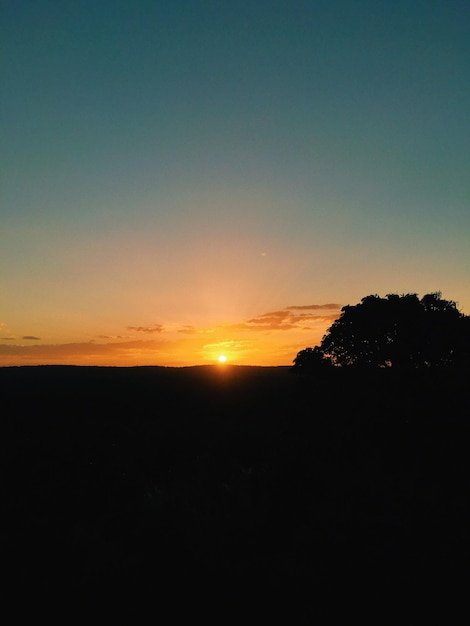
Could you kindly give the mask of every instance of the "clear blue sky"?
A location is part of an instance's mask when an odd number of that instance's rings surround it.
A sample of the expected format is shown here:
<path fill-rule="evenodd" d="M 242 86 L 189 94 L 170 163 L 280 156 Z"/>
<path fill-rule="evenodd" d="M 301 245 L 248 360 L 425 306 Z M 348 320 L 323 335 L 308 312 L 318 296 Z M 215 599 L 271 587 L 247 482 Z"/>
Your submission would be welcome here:
<path fill-rule="evenodd" d="M 184 1 L 7 0 L 0 3 L 1 99 L 0 278 L 0 362 L 84 361 L 122 363 L 190 364 L 209 360 L 224 346 L 236 362 L 289 364 L 299 348 L 317 343 L 336 312 L 326 304 L 354 304 L 367 294 L 440 291 L 470 315 L 470 71 L 470 4 L 464 0 Z M 302 306 L 311 306 L 304 318 L 288 312 Z"/>

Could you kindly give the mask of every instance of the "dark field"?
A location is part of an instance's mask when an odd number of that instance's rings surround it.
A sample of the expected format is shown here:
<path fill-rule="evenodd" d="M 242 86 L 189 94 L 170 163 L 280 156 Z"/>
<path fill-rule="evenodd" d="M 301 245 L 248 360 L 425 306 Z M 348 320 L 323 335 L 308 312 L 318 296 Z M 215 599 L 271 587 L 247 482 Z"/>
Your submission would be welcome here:
<path fill-rule="evenodd" d="M 184 623 L 196 621 L 221 624 L 340 624 L 351 621 L 361 624 L 426 624 L 441 615 L 438 623 L 467 623 L 470 543 L 469 495 L 470 491 L 468 372 L 358 372 L 336 369 L 311 378 L 299 377 L 286 368 L 226 367 L 149 368 L 40 367 L 0 368 L 2 406 L 0 433 L 1 505 L 0 552 L 3 603 L 12 603 L 17 613 L 26 608 L 43 617 L 63 610 L 63 624 L 79 613 L 91 620 L 104 610 L 106 618 L 127 616 L 127 623 Z"/>

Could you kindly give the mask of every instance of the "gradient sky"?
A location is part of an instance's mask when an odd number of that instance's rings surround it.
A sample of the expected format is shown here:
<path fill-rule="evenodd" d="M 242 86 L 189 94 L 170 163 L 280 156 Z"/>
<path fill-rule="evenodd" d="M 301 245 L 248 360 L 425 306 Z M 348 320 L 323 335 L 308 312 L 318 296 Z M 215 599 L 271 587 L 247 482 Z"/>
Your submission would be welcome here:
<path fill-rule="evenodd" d="M 188 365 L 212 362 L 223 352 L 231 363 L 289 366 L 299 349 L 317 344 L 344 304 L 355 304 L 368 294 L 442 292 L 442 297 L 456 301 L 460 310 L 470 315 L 470 6 L 467 0 L 162 0 L 5 0 L 0 3 L 1 125 L 0 236 L 0 364 L 66 363 L 108 365 Z"/>

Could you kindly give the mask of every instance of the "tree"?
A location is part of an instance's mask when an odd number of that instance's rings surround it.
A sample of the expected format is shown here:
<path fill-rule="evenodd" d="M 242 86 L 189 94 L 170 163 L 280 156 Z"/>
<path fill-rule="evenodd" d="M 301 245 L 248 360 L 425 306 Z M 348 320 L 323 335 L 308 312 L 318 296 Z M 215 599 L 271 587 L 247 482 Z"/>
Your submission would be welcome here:
<path fill-rule="evenodd" d="M 320 346 L 299 352 L 293 366 L 304 371 L 318 362 L 329 362 L 338 366 L 389 367 L 410 368 L 466 366 L 470 365 L 470 318 L 459 311 L 455 302 L 442 299 L 440 292 L 426 294 L 421 300 L 416 294 L 389 294 L 384 298 L 374 295 L 365 296 L 358 305 L 343 306 L 341 315 L 332 325 L 322 339 Z"/>
<path fill-rule="evenodd" d="M 305 373 L 307 373 L 328 367 L 331 367 L 332 363 L 330 359 L 325 356 L 319 346 L 309 347 L 304 349 L 299 352 L 293 362 L 296 370 Z"/>

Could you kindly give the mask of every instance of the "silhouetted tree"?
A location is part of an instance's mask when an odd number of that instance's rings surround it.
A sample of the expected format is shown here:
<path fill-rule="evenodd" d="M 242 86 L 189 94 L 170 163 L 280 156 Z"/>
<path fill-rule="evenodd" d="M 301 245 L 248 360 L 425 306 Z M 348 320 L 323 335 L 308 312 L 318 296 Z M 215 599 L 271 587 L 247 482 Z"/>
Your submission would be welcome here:
<path fill-rule="evenodd" d="M 293 362 L 296 370 L 307 373 L 313 371 L 317 371 L 320 369 L 324 369 L 327 367 L 331 367 L 332 363 L 330 358 L 326 357 L 319 346 L 309 347 L 304 349 L 299 352 Z"/>
<path fill-rule="evenodd" d="M 455 302 L 442 299 L 440 292 L 426 294 L 421 300 L 416 294 L 388 294 L 384 299 L 374 294 L 363 298 L 360 304 L 343 306 L 341 315 L 328 330 L 319 346 L 301 351 L 294 360 L 295 369 L 305 371 L 319 363 L 329 362 L 339 366 L 395 367 L 406 368 L 470 366 L 470 318 L 459 311 Z"/>

